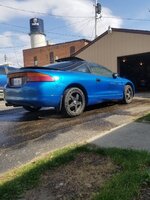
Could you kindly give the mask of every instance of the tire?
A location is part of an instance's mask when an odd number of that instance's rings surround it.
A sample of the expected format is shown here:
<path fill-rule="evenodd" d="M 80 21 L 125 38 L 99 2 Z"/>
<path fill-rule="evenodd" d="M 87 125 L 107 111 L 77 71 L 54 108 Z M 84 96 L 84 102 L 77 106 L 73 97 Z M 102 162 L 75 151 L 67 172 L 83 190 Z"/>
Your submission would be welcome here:
<path fill-rule="evenodd" d="M 126 85 L 124 91 L 124 96 L 123 103 L 128 104 L 132 102 L 134 95 L 133 89 L 130 85 Z"/>
<path fill-rule="evenodd" d="M 37 107 L 27 106 L 23 106 L 24 109 L 31 112 L 35 112 L 40 110 L 41 108 L 42 107 Z"/>
<path fill-rule="evenodd" d="M 74 87 L 67 89 L 64 94 L 63 99 L 62 112 L 65 116 L 70 117 L 74 117 L 79 115 L 84 111 L 85 105 L 86 104 L 85 101 L 85 96 L 82 90 L 78 88 Z"/>

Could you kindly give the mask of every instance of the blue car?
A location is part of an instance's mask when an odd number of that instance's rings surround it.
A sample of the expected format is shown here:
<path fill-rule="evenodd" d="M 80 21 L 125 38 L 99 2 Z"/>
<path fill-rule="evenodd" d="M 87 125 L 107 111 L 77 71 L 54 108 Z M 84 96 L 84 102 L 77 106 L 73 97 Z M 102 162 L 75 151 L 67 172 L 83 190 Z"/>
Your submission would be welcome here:
<path fill-rule="evenodd" d="M 5 88 L 4 93 L 6 105 L 11 106 L 21 106 L 25 109 L 29 111 L 36 111 L 44 107 L 53 107 L 60 111 L 67 116 L 72 117 L 80 115 L 84 110 L 86 106 L 96 104 L 103 102 L 112 101 L 122 101 L 127 104 L 132 102 L 134 94 L 134 86 L 132 82 L 126 79 L 118 77 L 117 73 L 112 73 L 111 71 L 104 67 L 97 64 L 88 62 L 84 60 L 76 58 L 60 59 L 59 62 L 45 66 L 39 67 L 30 67 L 22 68 L 16 72 L 8 74 L 9 81 Z"/>
<path fill-rule="evenodd" d="M 0 68 L 0 99 L 3 99 L 3 91 L 5 84 L 6 86 L 7 80 L 7 73 L 11 72 L 15 70 L 15 68 L 4 65 L 1 65 Z"/>

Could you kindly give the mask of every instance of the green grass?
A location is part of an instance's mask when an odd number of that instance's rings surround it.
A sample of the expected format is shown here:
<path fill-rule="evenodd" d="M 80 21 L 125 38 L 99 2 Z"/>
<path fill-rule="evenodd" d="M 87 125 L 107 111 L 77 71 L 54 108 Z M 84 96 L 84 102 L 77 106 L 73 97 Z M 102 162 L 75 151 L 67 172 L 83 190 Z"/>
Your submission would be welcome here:
<path fill-rule="evenodd" d="M 113 148 L 107 149 L 100 149 L 93 146 L 85 145 L 83 146 L 66 148 L 55 152 L 40 159 L 32 163 L 26 165 L 16 170 L 6 174 L 0 178 L 0 200 L 11 200 L 19 198 L 23 192 L 28 189 L 35 187 L 39 182 L 40 177 L 42 173 L 46 171 L 67 163 L 75 159 L 76 155 L 82 152 L 91 152 L 109 157 L 113 160 L 114 163 L 120 166 L 122 170 L 114 176 L 111 180 L 106 183 L 99 193 L 94 195 L 93 199 L 98 200 L 130 200 L 138 194 L 141 184 L 145 181 L 150 181 L 150 155 L 148 152 L 142 151 L 125 150 Z"/>
<path fill-rule="evenodd" d="M 145 121 L 146 122 L 150 122 L 150 113 L 136 120 L 139 122 Z"/>

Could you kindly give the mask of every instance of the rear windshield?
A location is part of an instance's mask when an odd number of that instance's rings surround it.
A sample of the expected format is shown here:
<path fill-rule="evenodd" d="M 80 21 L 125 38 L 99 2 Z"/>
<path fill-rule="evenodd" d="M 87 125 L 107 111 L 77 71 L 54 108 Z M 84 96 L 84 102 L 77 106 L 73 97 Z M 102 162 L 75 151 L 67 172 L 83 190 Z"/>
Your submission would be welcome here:
<path fill-rule="evenodd" d="M 48 67 L 47 68 L 55 70 L 68 71 L 72 70 L 78 66 L 79 66 L 84 63 L 82 62 L 84 61 L 77 61 L 79 62 L 75 61 L 63 61 L 65 62 L 56 63 L 49 65 L 44 66 L 44 67 Z"/>

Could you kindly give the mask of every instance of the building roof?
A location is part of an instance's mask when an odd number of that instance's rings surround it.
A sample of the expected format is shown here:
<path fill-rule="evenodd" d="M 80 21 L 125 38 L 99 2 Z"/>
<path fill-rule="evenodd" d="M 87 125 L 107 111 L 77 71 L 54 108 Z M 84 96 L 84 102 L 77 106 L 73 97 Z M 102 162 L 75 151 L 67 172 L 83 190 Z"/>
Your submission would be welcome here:
<path fill-rule="evenodd" d="M 43 48 L 51 46 L 55 47 L 53 46 L 64 45 L 70 43 L 78 42 L 83 41 L 89 43 L 92 41 L 85 39 L 80 39 L 78 40 L 68 41 L 66 42 L 54 44 L 49 44 L 45 46 L 37 47 L 33 48 L 25 49 L 22 51 L 27 50 L 34 49 Z"/>
<path fill-rule="evenodd" d="M 62 45 L 70 43 L 83 41 L 88 43 L 92 41 L 85 39 L 80 39 L 78 40 L 68 41 L 66 42 L 54 44 L 48 45 L 49 46 L 53 46 Z"/>
<path fill-rule="evenodd" d="M 111 28 L 111 31 L 114 32 L 119 32 L 128 33 L 139 34 L 150 35 L 150 31 L 146 30 L 141 30 L 127 29 L 115 28 Z M 83 50 L 87 49 L 87 48 L 95 43 L 106 35 L 110 33 L 109 32 L 108 30 L 106 31 L 95 39 L 88 44 L 84 47 L 79 50 L 72 55 L 73 56 L 75 56 L 82 52 Z"/>

